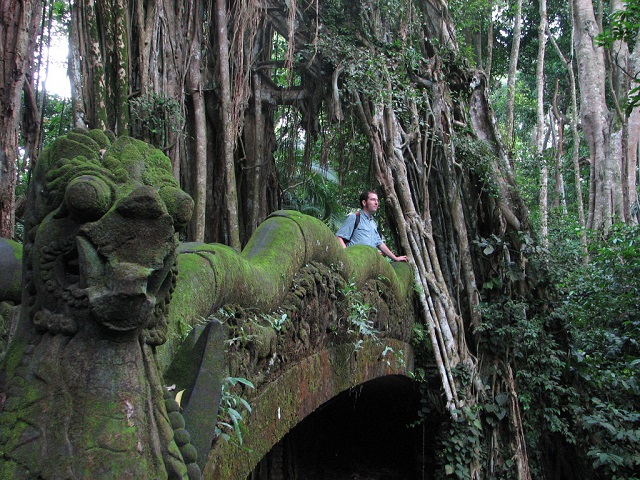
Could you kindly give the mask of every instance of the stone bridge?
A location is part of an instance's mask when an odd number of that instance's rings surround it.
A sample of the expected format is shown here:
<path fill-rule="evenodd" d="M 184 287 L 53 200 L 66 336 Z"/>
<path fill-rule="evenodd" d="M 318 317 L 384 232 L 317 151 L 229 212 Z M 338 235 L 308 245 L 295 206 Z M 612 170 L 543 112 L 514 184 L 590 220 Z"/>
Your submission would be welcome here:
<path fill-rule="evenodd" d="M 413 349 L 409 343 L 414 322 L 413 281 L 411 269 L 407 264 L 391 264 L 372 248 L 360 246 L 342 249 L 331 232 L 321 222 L 296 212 L 280 211 L 266 219 L 240 256 L 224 246 L 183 244 L 179 250 L 179 278 L 171 305 L 170 322 L 177 329 L 172 339 L 157 350 L 166 382 L 183 392 L 183 413 L 192 443 L 196 446 L 205 478 L 244 479 L 253 471 L 263 457 L 295 426 L 317 409 L 341 393 L 372 380 L 389 376 L 408 376 L 413 368 Z M 241 446 L 232 434 L 230 442 L 215 438 L 213 427 L 217 413 L 211 398 L 218 398 L 222 377 L 250 379 L 255 389 L 243 388 L 238 393 L 251 404 L 252 414 L 243 415 L 245 424 Z M 194 318 L 203 320 L 181 344 L 181 326 L 192 323 Z"/>
<path fill-rule="evenodd" d="M 21 249 L 0 241 L 0 266 L 7 273 L 0 283 L 0 311 L 4 324 L 0 389 L 0 478 L 188 478 L 233 479 L 256 478 L 257 467 L 282 472 L 286 438 L 301 424 L 350 394 L 378 397 L 387 411 L 362 422 L 361 429 L 393 414 L 388 407 L 409 398 L 401 424 L 410 422 L 418 408 L 409 378 L 415 364 L 411 342 L 416 308 L 412 269 L 407 263 L 390 263 L 372 248 L 360 246 L 343 249 L 323 222 L 293 211 L 275 211 L 257 230 L 241 254 L 224 245 L 177 243 L 176 231 L 190 219 L 192 200 L 176 187 L 167 158 L 140 142 L 95 131 L 72 133 L 49 148 L 41 158 L 31 184 L 21 289 L 14 286 Z M 236 412 L 243 417 L 233 430 Z"/>

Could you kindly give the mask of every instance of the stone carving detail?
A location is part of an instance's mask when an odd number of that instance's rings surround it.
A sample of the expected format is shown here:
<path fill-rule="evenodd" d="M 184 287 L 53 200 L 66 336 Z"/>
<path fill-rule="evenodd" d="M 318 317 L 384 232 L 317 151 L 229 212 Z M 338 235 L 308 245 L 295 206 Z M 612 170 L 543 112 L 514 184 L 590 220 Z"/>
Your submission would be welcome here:
<path fill-rule="evenodd" d="M 190 219 L 194 203 L 173 178 L 170 160 L 160 151 L 130 137 L 115 138 L 100 131 L 76 131 L 55 142 L 43 154 L 35 170 L 30 187 L 25 228 L 22 310 L 14 341 L 6 355 L 1 390 L 6 397 L 0 416 L 0 478 L 196 478 L 200 476 L 187 433 L 181 430 L 179 443 L 174 437 L 174 427 L 182 428 L 178 416 L 168 413 L 167 406 L 173 407 L 173 399 L 164 392 L 153 349 L 167 340 L 167 310 L 176 282 L 177 233 Z"/>
<path fill-rule="evenodd" d="M 295 211 L 276 211 L 260 225 L 242 252 L 217 244 L 182 244 L 178 250 L 178 233 L 190 220 L 194 202 L 175 182 L 167 156 L 146 144 L 126 137 L 116 138 L 100 131 L 76 131 L 56 141 L 42 154 L 30 184 L 23 251 L 23 293 L 18 324 L 11 330 L 12 342 L 0 368 L 0 478 L 32 479 L 107 478 L 199 479 L 202 470 L 211 478 L 233 478 L 210 473 L 222 463 L 212 463 L 211 447 L 223 373 L 241 364 L 263 370 L 248 374 L 258 387 L 268 388 L 276 374 L 285 373 L 287 367 L 313 357 L 335 339 L 329 323 L 340 333 L 337 305 L 348 301 L 338 293 L 338 286 L 349 280 L 376 302 L 377 328 L 406 342 L 411 332 L 413 270 L 406 264 L 391 265 L 370 247 L 357 246 L 344 250 L 324 223 Z M 226 365 L 226 354 L 233 355 L 226 329 L 229 325 L 211 321 L 198 337 L 184 339 L 183 325 L 194 327 L 224 306 L 260 312 L 287 310 L 293 328 L 276 336 L 272 326 L 260 328 L 270 340 L 242 351 Z M 161 373 L 183 393 L 180 407 L 164 384 Z M 302 411 L 291 403 L 290 419 Z M 269 437 L 277 442 L 284 433 L 278 430 Z M 241 458 L 228 459 L 231 472 Z M 282 357 L 272 364 L 276 351 Z M 258 427 L 255 438 L 264 435 Z M 182 273 L 177 284 L 178 264 Z M 373 362 L 387 368 L 375 357 Z"/>

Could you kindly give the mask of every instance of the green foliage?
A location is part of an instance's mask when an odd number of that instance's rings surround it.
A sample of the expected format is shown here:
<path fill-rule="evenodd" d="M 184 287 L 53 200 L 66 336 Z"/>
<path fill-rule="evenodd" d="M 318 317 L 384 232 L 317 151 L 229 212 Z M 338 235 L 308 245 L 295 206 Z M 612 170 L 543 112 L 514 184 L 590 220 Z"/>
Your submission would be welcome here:
<path fill-rule="evenodd" d="M 498 376 L 504 374 L 502 365 L 510 364 L 515 374 L 518 395 L 529 451 L 544 451 L 550 438 L 559 438 L 578 452 L 574 462 L 590 473 L 589 478 L 634 479 L 640 462 L 640 389 L 637 378 L 640 361 L 640 262 L 640 226 L 615 225 L 606 236 L 591 238 L 590 263 L 581 262 L 580 232 L 572 221 L 562 224 L 557 221 L 552 231 L 554 247 L 547 257 L 548 266 L 553 272 L 550 278 L 558 287 L 558 296 L 546 298 L 547 310 L 535 315 L 531 314 L 533 305 L 507 298 L 482 305 L 483 320 L 478 330 L 482 351 L 499 360 L 493 367 Z M 483 419 L 490 425 L 498 425 L 502 414 L 500 398 L 496 397 L 494 402 L 485 404 Z M 545 459 L 531 455 L 530 459 L 532 472 L 541 474 Z M 491 249 L 492 243 L 486 242 L 485 248 Z"/>
<path fill-rule="evenodd" d="M 542 247 L 526 232 L 518 232 L 517 244 L 519 244 L 519 252 L 515 251 L 514 245 L 509 241 L 494 234 L 486 238 L 478 237 L 471 242 L 478 247 L 485 256 L 498 258 L 501 265 L 501 269 L 497 270 L 495 275 L 485 279 L 482 287 L 485 293 L 508 291 L 514 283 L 523 280 L 525 273 L 521 266 L 512 261 L 505 261 L 512 255 L 522 254 L 531 259 L 536 259 L 546 253 L 546 249 Z M 505 253 L 510 254 L 505 257 Z"/>
<path fill-rule="evenodd" d="M 563 282 L 569 273 L 582 264 L 584 255 L 584 248 L 581 240 L 582 230 L 576 216 L 572 214 L 566 215 L 557 209 L 550 210 L 549 221 L 549 242 L 553 247 L 546 259 L 550 267 L 549 270 L 554 276 L 554 283 Z"/>
<path fill-rule="evenodd" d="M 624 8 L 612 13 L 609 18 L 609 28 L 596 37 L 596 42 L 600 45 L 608 49 L 612 49 L 616 41 L 625 41 L 632 49 L 636 42 L 640 29 L 640 4 L 637 0 L 624 2 Z M 627 115 L 631 114 L 632 110 L 636 107 L 640 105 L 640 79 L 637 72 L 633 72 L 632 79 L 636 85 L 630 90 L 627 101 L 625 103 L 625 110 Z"/>
<path fill-rule="evenodd" d="M 573 425 L 568 421 L 571 405 L 577 400 L 577 391 L 567 383 L 565 375 L 567 355 L 561 343 L 562 338 L 552 334 L 557 327 L 552 323 L 554 319 L 538 317 L 529 318 L 527 313 L 529 306 L 524 303 L 509 300 L 502 303 L 483 306 L 483 323 L 479 330 L 488 348 L 496 357 L 516 366 L 516 377 L 521 408 L 524 412 L 525 427 L 529 427 L 529 440 L 533 445 L 538 443 L 538 422 L 550 431 L 561 433 L 569 443 L 574 443 Z"/>
<path fill-rule="evenodd" d="M 415 381 L 421 384 L 421 389 L 430 387 L 424 383 L 428 381 L 428 370 L 424 367 L 432 362 L 433 354 L 430 336 L 427 328 L 422 324 L 415 322 L 413 328 L 413 332 L 410 340 L 414 350 L 415 361 L 414 372 L 410 375 Z"/>
<path fill-rule="evenodd" d="M 595 325 L 615 330 L 626 335 L 638 333 L 638 320 L 640 316 L 640 306 L 637 301 L 640 291 L 640 228 L 636 226 L 614 225 L 606 237 L 592 241 L 590 249 L 591 262 L 583 267 L 570 272 L 564 287 L 576 326 L 583 328 L 591 328 Z M 610 301 L 615 298 L 615 302 Z"/>
<path fill-rule="evenodd" d="M 480 413 L 482 408 L 478 406 L 466 406 L 461 409 L 457 409 L 452 412 L 453 418 L 450 424 L 449 429 L 441 440 L 441 447 L 438 453 L 438 460 L 443 469 L 436 472 L 436 479 L 453 478 L 464 480 L 471 480 L 475 465 L 480 465 L 484 457 L 481 440 L 483 428 Z"/>
<path fill-rule="evenodd" d="M 513 151 L 520 154 L 523 158 L 527 156 L 527 150 L 531 145 L 530 135 L 536 124 L 536 101 L 535 84 L 523 77 L 522 73 L 518 73 L 516 80 L 514 103 L 514 126 Z M 506 77 L 502 80 L 498 87 L 493 90 L 491 96 L 491 102 L 497 117 L 502 133 L 504 134 L 504 123 L 506 118 L 507 100 L 507 86 Z"/>
<path fill-rule="evenodd" d="M 239 385 L 253 390 L 254 386 L 248 379 L 236 377 L 225 377 L 222 387 L 222 394 L 219 409 L 217 422 L 214 428 L 217 436 L 222 438 L 226 441 L 235 441 L 239 445 L 243 445 L 243 433 L 245 430 L 245 425 L 242 410 L 250 414 L 252 410 L 250 404 L 242 397 L 232 390 Z"/>
<path fill-rule="evenodd" d="M 337 195 L 338 187 L 338 179 L 334 170 L 330 168 L 323 168 L 314 162 L 306 174 L 302 171 L 294 177 L 289 178 L 288 182 L 294 183 L 283 191 L 283 207 L 287 209 L 293 209 L 322 220 L 333 232 L 338 229 L 344 217 L 344 212 Z M 288 183 L 282 182 L 283 186 Z"/>
<path fill-rule="evenodd" d="M 327 59 L 343 70 L 341 89 L 349 95 L 354 94 L 364 95 L 376 102 L 397 100 L 398 109 L 407 104 L 405 95 L 418 96 L 413 90 L 411 76 L 425 60 L 421 51 L 424 39 L 419 23 L 420 16 L 415 14 L 412 3 L 404 0 L 376 0 L 360 3 L 347 0 L 333 0 L 323 5 L 325 25 L 329 34 L 320 37 L 317 47 Z M 389 98 L 396 90 L 399 94 L 397 98 Z"/>
<path fill-rule="evenodd" d="M 462 55 L 473 64 L 475 60 L 473 50 L 473 45 L 468 44 L 468 38 L 477 35 L 486 35 L 492 14 L 492 9 L 494 2 L 490 0 L 451 0 L 448 5 L 458 31 L 464 34 L 457 37 Z M 481 68 L 484 65 L 475 65 Z"/>
<path fill-rule="evenodd" d="M 381 355 L 382 360 L 389 366 L 394 366 L 397 368 L 406 368 L 406 362 L 403 349 L 395 351 L 392 347 L 386 345 Z"/>
<path fill-rule="evenodd" d="M 277 315 L 268 316 L 270 315 L 265 315 L 263 316 L 269 323 L 271 327 L 278 333 L 280 333 L 286 330 L 286 324 L 288 316 L 286 313 L 279 316 Z"/>
<path fill-rule="evenodd" d="M 492 6 L 491 17 L 486 17 L 487 22 L 489 18 L 493 19 L 493 39 L 492 78 L 499 79 L 506 78 L 508 69 L 513 41 L 515 8 L 517 2 L 500 0 L 495 0 Z M 536 68 L 537 46 L 538 4 L 534 2 L 523 2 L 522 7 L 521 38 L 518 63 L 518 70 L 527 77 L 533 76 Z M 554 19 L 556 7 L 551 1 L 548 5 L 550 23 Z M 567 25 L 566 18 L 563 25 Z"/>
<path fill-rule="evenodd" d="M 130 101 L 131 119 L 137 122 L 137 134 L 150 143 L 159 148 L 165 148 L 169 141 L 170 134 L 182 132 L 184 121 L 181 104 L 177 99 L 167 97 L 161 94 L 151 92 L 131 99 Z"/>
<path fill-rule="evenodd" d="M 587 440 L 584 446 L 593 462 L 593 468 L 609 478 L 633 478 L 640 464 L 640 387 L 638 383 L 638 366 L 640 362 L 640 305 L 638 301 L 640 294 L 640 226 L 615 225 L 606 237 L 593 240 L 590 249 L 590 263 L 571 271 L 562 285 L 565 301 L 557 311 L 571 320 L 572 330 L 571 367 L 583 396 L 589 399 L 574 409 Z"/>
<path fill-rule="evenodd" d="M 469 171 L 471 175 L 477 179 L 477 183 L 481 189 L 487 191 L 490 196 L 497 198 L 499 194 L 499 188 L 496 179 L 496 173 L 493 169 L 493 164 L 495 156 L 487 142 L 476 139 L 468 135 L 462 135 L 457 137 L 456 148 L 456 157 Z"/>
<path fill-rule="evenodd" d="M 44 105 L 44 110 L 42 127 L 43 131 L 43 144 L 47 145 L 58 137 L 69 132 L 73 125 L 71 102 L 55 94 L 46 94 Z"/>
<path fill-rule="evenodd" d="M 593 396 L 589 410 L 582 418 L 584 428 L 592 441 L 587 455 L 593 462 L 592 466 L 598 473 L 613 480 L 632 479 L 638 479 L 640 475 L 633 472 L 638 472 L 640 465 L 640 413 L 622 408 L 617 408 L 612 401 L 604 402 Z"/>
<path fill-rule="evenodd" d="M 508 414 L 508 404 L 509 396 L 505 393 L 498 393 L 492 401 L 488 402 L 484 405 L 484 410 L 485 414 L 484 419 L 489 425 L 494 426 L 504 419 Z"/>
<path fill-rule="evenodd" d="M 600 45 L 606 48 L 612 48 L 615 41 L 621 40 L 631 46 L 635 44 L 640 28 L 640 4 L 636 1 L 623 1 L 624 8 L 610 14 L 609 19 L 609 27 L 596 37 L 596 42 Z"/>
<path fill-rule="evenodd" d="M 341 292 L 348 304 L 347 327 L 348 333 L 355 334 L 358 339 L 356 345 L 357 350 L 365 339 L 379 341 L 378 336 L 379 331 L 374 326 L 374 321 L 369 318 L 377 311 L 373 306 L 365 302 L 361 293 L 357 288 L 354 282 L 347 282 Z"/>

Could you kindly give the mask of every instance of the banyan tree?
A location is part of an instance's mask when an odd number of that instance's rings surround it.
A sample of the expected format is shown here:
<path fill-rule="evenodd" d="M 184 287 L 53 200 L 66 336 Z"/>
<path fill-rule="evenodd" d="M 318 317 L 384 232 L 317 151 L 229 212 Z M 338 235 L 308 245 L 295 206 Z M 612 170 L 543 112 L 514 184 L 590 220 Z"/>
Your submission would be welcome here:
<path fill-rule="evenodd" d="M 72 7 L 69 66 L 75 126 L 108 130 L 142 139 L 163 150 L 172 161 L 175 177 L 196 202 L 188 239 L 224 243 L 239 250 L 269 213 L 283 206 L 274 153 L 283 148 L 275 133 L 282 127 L 284 107 L 291 114 L 285 117 L 304 153 L 299 161 L 309 165 L 312 161 L 339 155 L 346 169 L 354 153 L 369 157 L 369 168 L 385 201 L 386 215 L 397 250 L 409 255 L 414 270 L 425 343 L 430 346 L 442 386 L 442 403 L 453 423 L 468 430 L 466 466 L 470 478 L 486 478 L 499 467 L 511 472 L 509 478 L 530 478 L 514 375 L 506 359 L 489 355 L 482 337 L 483 303 L 532 295 L 526 255 L 532 247 L 526 211 L 516 189 L 491 111 L 484 74 L 469 67 L 459 55 L 455 29 L 445 0 L 226 0 L 176 2 L 161 0 L 77 0 Z M 499 398 L 508 412 L 504 421 L 480 425 L 476 407 Z M 334 141 L 345 130 L 364 141 L 349 144 Z"/>

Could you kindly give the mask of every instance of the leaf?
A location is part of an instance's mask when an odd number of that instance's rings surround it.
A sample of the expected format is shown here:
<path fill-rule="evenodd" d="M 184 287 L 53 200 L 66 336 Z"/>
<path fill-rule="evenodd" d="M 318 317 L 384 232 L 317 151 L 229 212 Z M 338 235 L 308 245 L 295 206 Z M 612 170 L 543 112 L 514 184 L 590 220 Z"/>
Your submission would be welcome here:
<path fill-rule="evenodd" d="M 183 394 L 185 391 L 185 389 L 182 390 L 176 393 L 175 400 L 177 402 L 180 407 L 181 405 L 181 401 Z"/>
<path fill-rule="evenodd" d="M 242 420 L 242 415 L 236 410 L 232 408 L 228 408 L 227 411 L 231 418 L 235 425 L 239 420 Z"/>
<path fill-rule="evenodd" d="M 240 400 L 245 409 L 250 413 L 252 412 L 251 406 L 250 405 L 245 399 L 241 398 Z"/>

